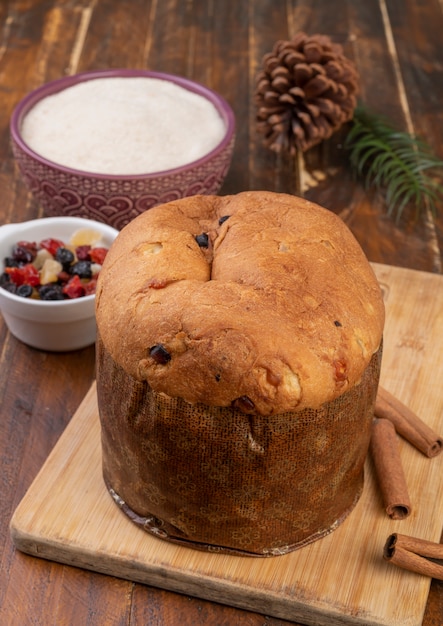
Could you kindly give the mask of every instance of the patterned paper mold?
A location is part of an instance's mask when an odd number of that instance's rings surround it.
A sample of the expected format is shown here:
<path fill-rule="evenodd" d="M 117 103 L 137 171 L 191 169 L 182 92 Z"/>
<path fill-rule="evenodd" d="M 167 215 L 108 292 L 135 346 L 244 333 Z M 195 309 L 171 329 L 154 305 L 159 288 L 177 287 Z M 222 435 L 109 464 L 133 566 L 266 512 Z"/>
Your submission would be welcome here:
<path fill-rule="evenodd" d="M 63 78 L 46 84 L 27 95 L 16 107 L 11 118 L 10 127 L 13 153 L 20 171 L 27 186 L 49 216 L 67 215 L 88 218 L 109 224 L 115 228 L 120 229 L 140 213 L 158 204 L 188 196 L 200 194 L 217 194 L 229 169 L 235 142 L 235 119 L 231 107 L 219 94 L 199 84 L 184 78 L 166 74 L 141 70 L 107 70 L 96 72 L 91 72 Z M 41 99 L 83 81 L 111 76 L 118 77 L 149 77 L 167 80 L 208 99 L 216 108 L 226 125 L 226 133 L 219 145 L 205 156 L 189 164 L 166 171 L 142 175 L 126 175 L 96 174 L 73 169 L 56 164 L 38 155 L 23 141 L 20 131 L 22 121 L 31 108 Z"/>
<path fill-rule="evenodd" d="M 282 555 L 316 541 L 334 531 L 348 516 L 357 504 L 363 489 L 365 460 L 369 443 L 373 412 L 380 371 L 382 347 L 374 354 L 359 383 L 337 398 L 317 408 L 268 416 L 248 416 L 231 407 L 209 407 L 202 404 L 191 405 L 181 399 L 154 392 L 145 381 L 136 381 L 114 361 L 98 335 L 97 346 L 97 390 L 102 433 L 103 479 L 114 501 L 133 522 L 150 534 L 177 544 L 205 551 L 263 557 Z M 261 435 L 262 450 L 250 445 L 250 428 Z"/>

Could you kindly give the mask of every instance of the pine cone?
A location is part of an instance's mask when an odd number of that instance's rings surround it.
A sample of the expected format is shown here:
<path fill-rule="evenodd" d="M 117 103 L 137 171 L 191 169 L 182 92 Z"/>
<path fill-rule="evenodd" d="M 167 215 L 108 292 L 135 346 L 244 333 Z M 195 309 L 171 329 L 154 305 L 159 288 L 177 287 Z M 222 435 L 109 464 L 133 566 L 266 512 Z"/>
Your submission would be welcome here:
<path fill-rule="evenodd" d="M 357 103 L 358 81 L 358 73 L 353 63 L 344 56 L 341 45 L 333 43 L 328 36 L 318 34 L 310 36 L 300 32 L 291 41 L 277 41 L 271 53 L 263 56 L 263 68 L 257 76 L 255 99 L 257 107 L 257 130 L 265 136 L 264 144 L 276 152 L 287 152 L 293 156 L 298 151 L 304 151 L 329 137 L 345 123 L 351 119 Z"/>

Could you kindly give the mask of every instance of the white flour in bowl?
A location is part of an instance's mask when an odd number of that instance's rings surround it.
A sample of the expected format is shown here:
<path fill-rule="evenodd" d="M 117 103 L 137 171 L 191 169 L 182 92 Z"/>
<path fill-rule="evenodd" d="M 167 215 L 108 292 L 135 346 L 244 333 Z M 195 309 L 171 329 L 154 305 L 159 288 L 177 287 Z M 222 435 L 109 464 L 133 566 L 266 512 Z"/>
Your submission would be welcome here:
<path fill-rule="evenodd" d="M 165 80 L 147 77 L 111 77 L 88 80 L 47 97 L 35 105 L 24 118 L 21 129 L 23 138 L 29 147 L 48 160 L 72 168 L 89 172 L 105 174 L 140 174 L 153 173 L 182 166 L 203 157 L 220 143 L 225 133 L 225 125 L 214 105 L 203 97 Z"/>

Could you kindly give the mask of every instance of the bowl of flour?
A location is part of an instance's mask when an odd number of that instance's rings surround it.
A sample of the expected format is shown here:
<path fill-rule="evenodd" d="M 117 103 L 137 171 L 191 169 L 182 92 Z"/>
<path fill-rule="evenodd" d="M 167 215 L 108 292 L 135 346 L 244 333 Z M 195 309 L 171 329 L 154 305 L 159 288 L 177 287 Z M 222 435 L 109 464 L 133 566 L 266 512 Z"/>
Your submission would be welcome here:
<path fill-rule="evenodd" d="M 103 70 L 66 77 L 47 83 L 28 94 L 17 104 L 11 117 L 10 128 L 13 153 L 25 182 L 48 216 L 68 215 L 89 218 L 109 224 L 119 230 L 137 215 L 155 205 L 192 195 L 218 193 L 230 166 L 235 138 L 235 118 L 231 107 L 223 97 L 207 87 L 183 77 L 144 70 Z"/>

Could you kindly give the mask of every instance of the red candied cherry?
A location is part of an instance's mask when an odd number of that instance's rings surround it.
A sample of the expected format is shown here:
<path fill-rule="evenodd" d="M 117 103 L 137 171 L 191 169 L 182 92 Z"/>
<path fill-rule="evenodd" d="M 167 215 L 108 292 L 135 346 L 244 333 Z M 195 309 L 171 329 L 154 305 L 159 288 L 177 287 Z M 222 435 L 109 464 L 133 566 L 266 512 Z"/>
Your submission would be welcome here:
<path fill-rule="evenodd" d="M 44 239 L 40 242 L 39 247 L 45 249 L 54 257 L 58 249 L 58 248 L 63 247 L 65 246 L 64 242 L 60 240 L 53 238 L 47 238 L 45 239 Z"/>
<path fill-rule="evenodd" d="M 78 275 L 76 274 L 64 285 L 62 290 L 64 295 L 71 299 L 82 297 L 85 295 L 85 288 Z"/>
<path fill-rule="evenodd" d="M 109 249 L 101 247 L 95 247 L 97 248 L 92 248 L 90 252 L 90 258 L 92 262 L 97 264 L 102 265 Z"/>

